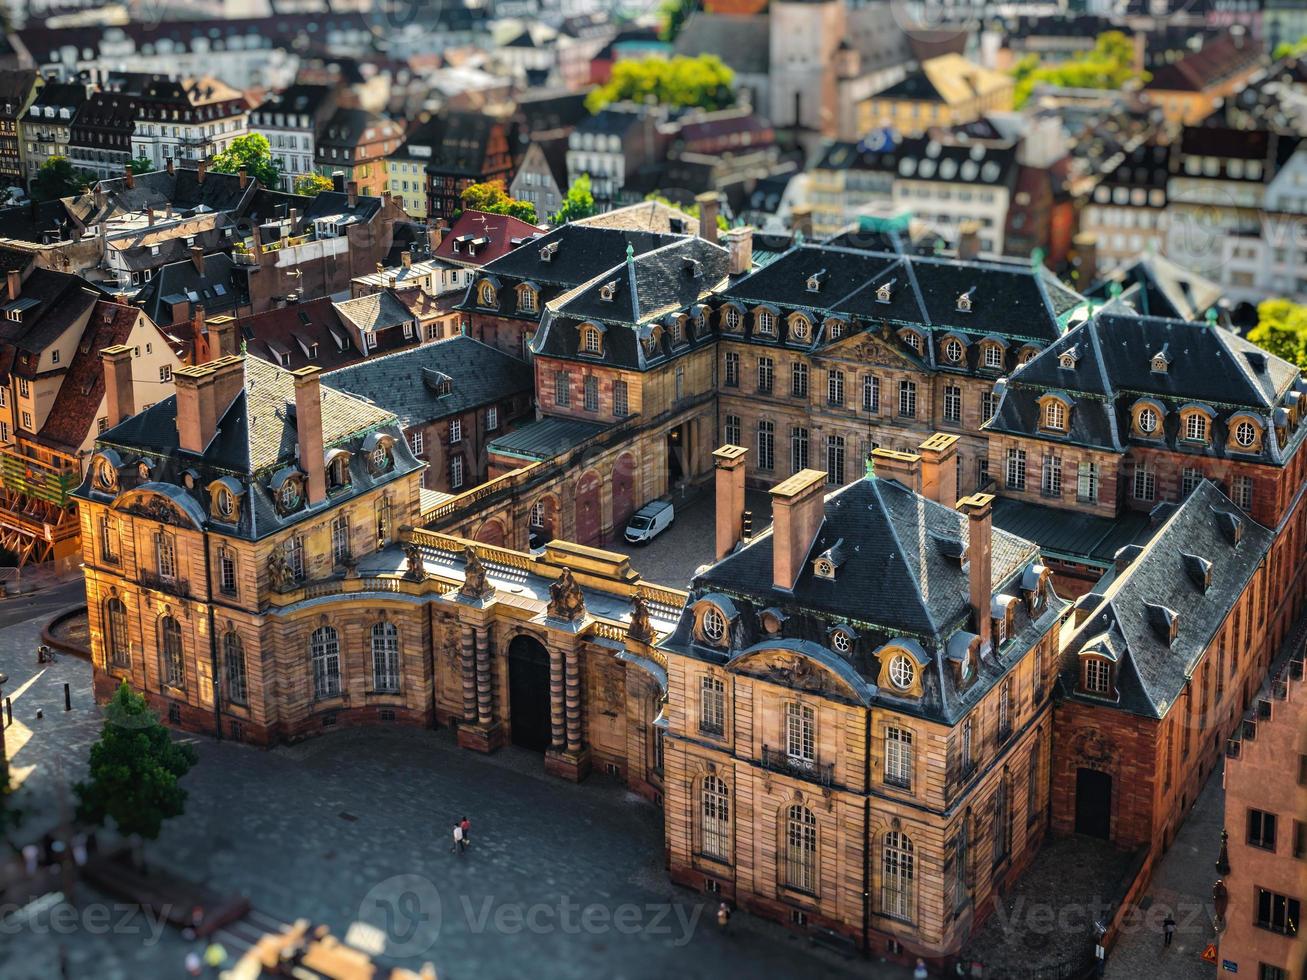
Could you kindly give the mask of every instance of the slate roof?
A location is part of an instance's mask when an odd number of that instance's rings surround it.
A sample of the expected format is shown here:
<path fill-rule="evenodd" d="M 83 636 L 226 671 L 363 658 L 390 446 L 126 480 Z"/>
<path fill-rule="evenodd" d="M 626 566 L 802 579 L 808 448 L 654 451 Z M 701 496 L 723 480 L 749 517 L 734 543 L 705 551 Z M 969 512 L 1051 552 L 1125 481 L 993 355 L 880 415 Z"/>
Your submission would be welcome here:
<path fill-rule="evenodd" d="M 1301 425 L 1282 442 L 1273 425 L 1274 414 L 1299 383 L 1299 369 L 1222 328 L 1206 324 L 1131 315 L 1110 306 L 1075 328 L 1013 374 L 1002 392 L 996 414 L 986 427 L 993 431 L 1020 434 L 1123 452 L 1128 444 L 1159 445 L 1181 453 L 1227 456 L 1227 428 L 1235 412 L 1246 411 L 1260 419 L 1267 433 L 1261 456 L 1241 452 L 1240 456 L 1281 465 L 1307 432 Z M 1156 398 L 1165 410 L 1160 440 L 1144 440 L 1131 436 L 1131 409 L 1140 398 Z M 1049 391 L 1064 391 L 1072 401 L 1067 435 L 1051 434 L 1041 429 L 1038 399 Z M 1179 408 L 1190 403 L 1206 404 L 1214 415 L 1208 444 L 1194 445 L 1181 438 Z M 1165 351 L 1171 360 L 1166 373 L 1152 371 L 1153 356 Z M 1061 368 L 1060 357 L 1067 350 L 1078 354 L 1074 369 Z"/>
<path fill-rule="evenodd" d="M 197 303 L 210 315 L 233 310 L 239 305 L 248 301 L 244 294 L 244 279 L 230 256 L 217 251 L 204 257 L 202 274 L 190 258 L 160 267 L 155 276 L 136 298 L 135 302 L 142 307 L 156 324 L 163 326 L 173 323 L 172 304 L 187 300 L 193 309 Z"/>
<path fill-rule="evenodd" d="M 1065 697 L 1153 718 L 1164 718 L 1183 691 L 1203 652 L 1242 595 L 1274 540 L 1274 533 L 1249 519 L 1211 482 L 1204 479 L 1157 532 L 1130 565 L 1097 589 L 1105 598 L 1068 639 L 1061 683 Z M 1079 654 L 1102 649 L 1109 642 L 1117 658 L 1116 679 L 1120 700 L 1115 703 L 1079 693 Z M 1165 641 L 1151 605 L 1170 611 L 1179 620 L 1175 642 Z M 1190 560 L 1188 554 L 1210 563 L 1210 585 L 1204 589 L 1195 576 L 1201 563 Z"/>
<path fill-rule="evenodd" d="M 221 523 L 221 530 L 254 540 L 306 519 L 317 519 L 325 505 L 305 507 L 291 514 L 278 513 L 269 483 L 282 468 L 298 465 L 292 373 L 248 355 L 243 360 L 243 387 L 220 414 L 216 434 L 202 455 L 183 451 L 178 444 L 175 396 L 166 399 L 120 423 L 96 440 L 97 453 L 110 449 L 122 463 L 120 481 L 124 491 L 138 485 L 134 464 L 143 459 L 151 464 L 148 487 L 173 498 L 189 513 L 210 524 L 220 524 L 211 512 L 207 486 L 215 479 L 232 476 L 244 489 L 239 526 L 231 528 Z M 321 386 L 324 448 L 341 447 L 351 452 L 349 489 L 331 494 L 331 505 L 413 472 L 422 466 L 412 455 L 393 414 L 325 385 Z M 383 432 L 392 439 L 393 467 L 374 476 L 366 464 L 362 441 L 373 432 Z M 87 477 L 75 495 L 101 501 L 107 500 Z M 182 477 L 187 470 L 194 474 L 194 488 L 185 490 Z"/>
<path fill-rule="evenodd" d="M 611 425 L 587 420 L 562 417 L 547 417 L 518 427 L 511 432 L 496 438 L 487 444 L 487 452 L 532 460 L 548 460 L 568 451 L 611 427 Z"/>
<path fill-rule="evenodd" d="M 356 108 L 339 108 L 319 128 L 315 138 L 315 153 L 318 161 L 326 165 L 333 165 L 337 160 L 328 157 L 324 151 L 332 148 L 355 152 L 347 154 L 343 163 L 357 163 L 364 159 L 361 149 L 388 139 L 397 139 L 403 137 L 403 129 L 399 124 L 376 113 Z M 383 155 L 379 149 L 371 153 L 372 157 Z"/>
<path fill-rule="evenodd" d="M 248 345 L 248 353 L 293 371 L 309 365 L 316 365 L 327 371 L 354 363 L 363 358 L 349 331 L 342 322 L 331 299 L 324 297 L 237 318 L 238 337 Z"/>
<path fill-rule="evenodd" d="M 414 318 L 411 312 L 388 291 L 382 290 L 371 294 L 334 304 L 339 316 L 364 332 L 377 331 L 411 322 Z"/>
<path fill-rule="evenodd" d="M 997 497 L 993 505 L 993 522 L 995 527 L 1037 543 L 1043 555 L 1108 568 L 1121 547 L 1147 540 L 1154 530 L 1149 515 L 1141 511 L 1127 509 L 1112 517 L 1103 517 L 1006 497 Z"/>
<path fill-rule="evenodd" d="M 1114 295 L 1141 315 L 1196 321 L 1203 318 L 1207 310 L 1217 304 L 1225 294 L 1218 284 L 1160 255 L 1141 255 L 1129 263 L 1113 270 L 1086 291 L 1085 296 L 1104 302 Z"/>
<path fill-rule="evenodd" d="M 1171 64 L 1155 66 L 1151 72 L 1152 77 L 1144 86 L 1144 90 L 1203 92 L 1255 67 L 1262 57 L 1262 47 L 1247 40 L 1241 43 L 1229 34 L 1218 34 L 1204 44 L 1201 50 L 1191 53 Z"/>
<path fill-rule="evenodd" d="M 17 322 L 0 317 L 0 345 L 13 355 L 15 367 L 19 374 L 34 378 L 37 357 L 104 295 L 79 276 L 33 267 L 22 279 L 18 301 L 22 303 L 21 320 Z M 7 308 L 13 301 L 4 285 L 4 299 L 0 308 Z"/>
<path fill-rule="evenodd" d="M 68 211 L 84 226 L 94 225 L 118 215 L 143 212 L 152 207 L 161 212 L 170 207 L 177 213 L 188 216 L 211 211 L 236 212 L 253 193 L 257 182 L 251 180 L 241 189 L 239 175 L 207 172 L 202 182 L 197 170 L 175 165 L 173 175 L 164 170 L 135 175 L 129 189 L 125 177 L 99 180 L 94 190 L 88 190 L 67 203 Z M 97 191 L 102 192 L 103 205 L 97 203 Z"/>
<path fill-rule="evenodd" d="M 673 45 L 674 52 L 680 55 L 697 56 L 701 54 L 716 54 L 726 65 L 739 74 L 765 75 L 769 73 L 771 44 L 769 18 L 765 15 L 748 16 L 711 13 L 696 9 L 685 22 Z"/>
<path fill-rule="evenodd" d="M 722 653 L 703 647 L 693 638 L 691 606 L 703 597 L 724 597 L 739 615 L 732 627 L 730 662 L 754 648 L 774 648 L 779 644 L 812 644 L 845 661 L 862 677 L 866 698 L 894 701 L 895 709 L 952 723 L 1006 673 L 1011 657 L 1037 643 L 1066 605 L 1047 587 L 1033 616 L 1025 602 L 1018 602 L 1011 636 L 998 650 L 982 657 L 975 683 L 959 691 L 946 660 L 952 640 L 973 638 L 967 570 L 959 558 L 970 542 L 966 515 L 920 496 L 895 481 L 874 477 L 853 482 L 825 497 L 823 521 L 806 556 L 792 593 L 772 588 L 774 535 L 771 528 L 695 577 L 686 610 L 676 631 L 662 644 L 667 650 L 718 661 Z M 1036 544 L 994 528 L 991 553 L 993 594 L 1022 597 L 1025 574 L 1039 563 Z M 925 661 L 922 699 L 913 701 L 876 687 L 878 649 L 890 640 L 913 647 Z M 838 625 L 857 633 L 853 649 L 843 656 L 830 650 L 829 630 Z M 833 581 L 816 577 L 812 560 L 830 550 L 841 556 Z M 759 621 L 763 610 L 777 609 L 786 617 L 780 635 L 769 638 Z"/>
<path fill-rule="evenodd" d="M 408 428 L 500 402 L 508 398 L 533 391 L 533 368 L 524 362 L 467 336 L 460 335 L 442 341 L 368 360 L 333 372 L 323 382 L 338 390 L 364 399 L 397 416 L 400 426 Z M 452 388 L 447 395 L 436 393 L 436 379 L 439 374 L 452 380 Z"/>

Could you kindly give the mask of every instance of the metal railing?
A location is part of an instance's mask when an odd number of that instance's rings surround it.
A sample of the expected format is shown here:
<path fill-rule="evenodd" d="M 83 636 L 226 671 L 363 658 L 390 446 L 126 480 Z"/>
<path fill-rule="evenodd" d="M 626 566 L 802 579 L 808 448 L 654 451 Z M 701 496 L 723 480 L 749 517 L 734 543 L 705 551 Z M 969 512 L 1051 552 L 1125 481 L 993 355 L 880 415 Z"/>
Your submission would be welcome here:
<path fill-rule="evenodd" d="M 764 745 L 762 749 L 762 767 L 766 770 L 777 772 L 827 787 L 833 786 L 834 764 L 823 764 L 815 760 L 810 761 L 790 756 L 787 752 Z"/>

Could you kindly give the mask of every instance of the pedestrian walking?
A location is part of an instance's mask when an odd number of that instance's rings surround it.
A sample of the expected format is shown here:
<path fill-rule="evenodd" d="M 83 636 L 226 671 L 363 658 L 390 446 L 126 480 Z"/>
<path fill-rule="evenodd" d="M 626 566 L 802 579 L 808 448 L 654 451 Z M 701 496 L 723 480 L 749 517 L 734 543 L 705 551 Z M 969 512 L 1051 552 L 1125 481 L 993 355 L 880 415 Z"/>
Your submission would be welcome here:
<path fill-rule="evenodd" d="M 1163 923 L 1164 941 L 1164 947 L 1168 947 L 1172 944 L 1173 938 L 1177 923 L 1168 912 L 1168 914 Z"/>
<path fill-rule="evenodd" d="M 203 964 L 200 955 L 196 951 L 192 950 L 185 955 L 184 962 L 185 968 L 188 974 L 192 976 L 200 976 L 203 971 Z"/>
<path fill-rule="evenodd" d="M 470 846 L 470 821 L 466 815 L 461 818 L 460 826 L 462 830 L 462 842 L 464 849 Z"/>
<path fill-rule="evenodd" d="M 913 975 L 914 980 L 928 980 L 928 971 L 924 959 L 918 958 L 915 965 Z"/>
<path fill-rule="evenodd" d="M 721 932 L 725 932 L 730 921 L 731 915 L 730 906 L 723 900 L 719 905 L 716 915 L 717 923 Z"/>
<path fill-rule="evenodd" d="M 451 853 L 457 851 L 461 854 L 463 850 L 463 832 L 461 823 L 456 822 L 453 826 L 453 844 L 451 847 Z"/>

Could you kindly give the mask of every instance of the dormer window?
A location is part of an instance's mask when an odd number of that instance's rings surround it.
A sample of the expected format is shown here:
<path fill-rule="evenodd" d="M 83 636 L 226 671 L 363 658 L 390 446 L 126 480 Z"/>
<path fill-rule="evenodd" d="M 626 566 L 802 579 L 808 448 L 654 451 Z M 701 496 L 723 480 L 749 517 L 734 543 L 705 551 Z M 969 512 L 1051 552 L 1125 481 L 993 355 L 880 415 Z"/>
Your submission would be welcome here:
<path fill-rule="evenodd" d="M 1078 359 L 1077 352 L 1073 349 L 1063 352 L 1059 357 L 1059 368 L 1065 370 L 1074 370 Z"/>
<path fill-rule="evenodd" d="M 1018 366 L 1022 366 L 1033 360 L 1035 356 L 1039 353 L 1039 349 L 1035 347 L 1027 346 L 1022 348 L 1018 356 Z"/>
<path fill-rule="evenodd" d="M 741 326 L 741 315 L 738 309 L 733 306 L 725 306 L 722 319 L 724 327 L 729 331 L 738 332 Z"/>
<path fill-rule="evenodd" d="M 1113 670 L 1111 662 L 1101 657 L 1088 656 L 1083 658 L 1081 686 L 1085 693 L 1102 696 L 1110 696 L 1113 689 Z"/>
<path fill-rule="evenodd" d="M 520 311 L 525 312 L 535 312 L 537 308 L 538 295 L 535 289 L 529 286 L 523 285 L 518 289 L 518 306 Z"/>
<path fill-rule="evenodd" d="M 957 339 L 949 338 L 943 343 L 943 353 L 946 360 L 951 363 L 955 364 L 961 362 L 964 353 L 962 345 Z"/>
<path fill-rule="evenodd" d="M 836 652 L 846 656 L 850 654 L 854 648 L 855 634 L 848 628 L 841 625 L 830 630 L 829 635 L 830 645 Z"/>
<path fill-rule="evenodd" d="M 558 250 L 559 246 L 559 242 L 553 242 L 543 246 L 539 251 L 540 260 L 547 263 L 551 262 Z"/>
<path fill-rule="evenodd" d="M 1255 450 L 1260 437 L 1260 427 L 1250 419 L 1244 418 L 1236 422 L 1231 431 L 1232 442 L 1240 450 Z"/>
<path fill-rule="evenodd" d="M 833 564 L 830 560 L 822 558 L 815 562 L 814 567 L 814 574 L 820 578 L 831 580 L 835 579 L 835 569 Z"/>
<path fill-rule="evenodd" d="M 294 478 L 287 478 L 282 484 L 278 492 L 277 501 L 284 514 L 297 510 L 302 500 L 302 491 L 299 480 Z"/>
<path fill-rule="evenodd" d="M 349 455 L 345 450 L 335 450 L 330 454 L 330 460 L 327 467 L 328 484 L 331 489 L 338 489 L 346 487 L 350 484 Z"/>
<path fill-rule="evenodd" d="M 615 281 L 603 284 L 600 288 L 599 293 L 601 301 L 608 302 L 612 302 L 619 284 Z"/>
<path fill-rule="evenodd" d="M 814 293 L 819 292 L 823 283 L 827 277 L 827 271 L 822 269 L 808 277 L 807 284 L 807 291 Z"/>
<path fill-rule="evenodd" d="M 757 312 L 755 322 L 756 328 L 759 333 L 766 336 L 775 336 L 777 328 L 777 319 L 776 314 L 769 310 L 762 309 Z"/>
<path fill-rule="evenodd" d="M 1161 426 L 1163 415 L 1163 410 L 1159 403 L 1147 401 L 1136 404 L 1133 414 L 1135 434 L 1145 438 L 1158 438 L 1161 434 Z"/>
<path fill-rule="evenodd" d="M 716 606 L 709 606 L 702 614 L 700 625 L 703 638 L 714 644 L 720 644 L 726 635 L 726 618 Z"/>
<path fill-rule="evenodd" d="M 892 288 L 896 280 L 892 280 L 879 286 L 876 291 L 876 302 L 884 304 L 889 304 L 892 300 Z"/>
<path fill-rule="evenodd" d="M 673 317 L 668 324 L 668 331 L 671 343 L 674 347 L 681 345 L 684 341 L 683 325 L 679 318 Z"/>
<path fill-rule="evenodd" d="M 807 341 L 811 333 L 811 325 L 808 319 L 804 316 L 796 314 L 790 318 L 790 328 L 792 339 L 799 341 Z"/>
<path fill-rule="evenodd" d="M 495 288 L 489 281 L 482 281 L 478 287 L 478 305 L 485 307 L 493 307 L 497 305 L 497 296 Z"/>
<path fill-rule="evenodd" d="M 972 288 L 958 296 L 956 304 L 956 308 L 958 312 L 969 313 L 973 312 L 973 294 L 977 288 L 973 286 Z"/>
<path fill-rule="evenodd" d="M 1196 408 L 1183 413 L 1184 437 L 1186 441 L 1203 444 L 1208 443 L 1210 425 L 1208 415 L 1200 409 Z"/>
<path fill-rule="evenodd" d="M 599 356 L 603 354 L 602 333 L 596 325 L 590 323 L 582 324 L 581 330 L 582 336 L 582 349 L 587 354 Z"/>
<path fill-rule="evenodd" d="M 1044 424 L 1046 428 L 1062 431 L 1066 430 L 1066 407 L 1061 401 L 1053 399 L 1046 402 L 1044 414 Z"/>
<path fill-rule="evenodd" d="M 832 341 L 840 339 L 844 336 L 846 328 L 845 322 L 841 319 L 832 317 L 825 321 L 828 338 Z"/>
<path fill-rule="evenodd" d="M 921 354 L 923 350 L 923 340 L 921 335 L 914 331 L 910 330 L 905 330 L 901 335 L 906 344 L 918 354 Z"/>
<path fill-rule="evenodd" d="M 900 690 L 907 690 L 912 687 L 916 677 L 916 665 L 906 654 L 898 653 L 891 657 L 888 666 L 888 672 L 889 678 L 894 687 Z"/>
<path fill-rule="evenodd" d="M 1151 372 L 1159 374 L 1167 374 L 1171 360 L 1168 351 L 1168 345 L 1164 345 L 1163 349 L 1153 356 L 1151 360 Z"/>

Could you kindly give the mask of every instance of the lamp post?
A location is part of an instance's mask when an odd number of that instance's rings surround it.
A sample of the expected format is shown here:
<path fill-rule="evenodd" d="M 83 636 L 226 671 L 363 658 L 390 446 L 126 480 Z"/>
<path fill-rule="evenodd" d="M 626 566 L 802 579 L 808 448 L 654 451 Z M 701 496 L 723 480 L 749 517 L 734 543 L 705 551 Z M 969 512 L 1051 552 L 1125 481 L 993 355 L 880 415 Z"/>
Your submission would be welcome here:
<path fill-rule="evenodd" d="M 7 759 L 5 721 L 2 712 L 4 702 L 3 689 L 8 680 L 8 675 L 0 671 L 0 791 L 8 785 L 8 763 Z"/>

